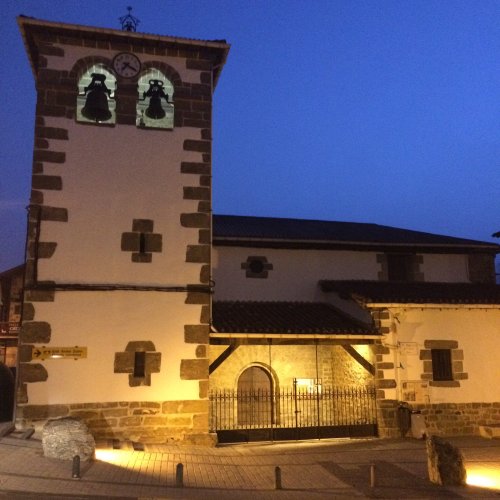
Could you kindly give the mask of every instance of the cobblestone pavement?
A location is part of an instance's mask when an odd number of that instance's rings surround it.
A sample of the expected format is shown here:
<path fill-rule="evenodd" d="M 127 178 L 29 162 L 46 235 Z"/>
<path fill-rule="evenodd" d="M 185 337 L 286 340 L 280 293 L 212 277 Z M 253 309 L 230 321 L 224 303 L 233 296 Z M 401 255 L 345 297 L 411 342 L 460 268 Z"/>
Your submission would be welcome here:
<path fill-rule="evenodd" d="M 80 473 L 81 479 L 72 479 L 72 462 L 44 458 L 40 441 L 32 439 L 24 440 L 9 435 L 0 439 L 0 498 L 20 500 L 110 498 L 151 500 L 183 498 L 224 499 L 257 498 L 271 499 L 370 498 L 500 498 L 500 441 L 474 437 L 451 438 L 451 442 L 460 448 L 464 456 L 469 475 L 477 480 L 494 481 L 492 473 L 496 473 L 497 489 L 486 489 L 469 486 L 460 488 L 442 487 L 430 483 L 427 478 L 425 442 L 408 439 L 391 440 L 369 439 L 243 444 L 212 448 L 154 445 L 146 446 L 144 451 L 135 451 L 130 445 L 117 450 L 102 445 L 97 451 L 97 460 L 81 464 Z M 176 472 L 179 463 L 183 468 L 183 487 L 176 487 Z M 282 489 L 276 489 L 276 467 L 280 467 Z M 375 477 L 375 485 L 371 486 L 372 469 Z"/>

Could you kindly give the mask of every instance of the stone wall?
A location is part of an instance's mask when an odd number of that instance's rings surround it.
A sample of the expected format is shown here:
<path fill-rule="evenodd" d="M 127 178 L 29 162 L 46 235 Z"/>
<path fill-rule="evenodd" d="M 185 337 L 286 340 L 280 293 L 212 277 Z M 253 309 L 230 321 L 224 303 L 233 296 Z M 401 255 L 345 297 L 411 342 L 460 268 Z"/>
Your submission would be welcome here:
<path fill-rule="evenodd" d="M 377 399 L 377 422 L 378 436 L 382 438 L 392 438 L 401 437 L 401 432 L 398 417 L 398 401 L 394 400 L 381 399 Z"/>
<path fill-rule="evenodd" d="M 427 435 L 451 436 L 466 435 L 480 435 L 479 426 L 500 424 L 500 402 L 488 403 L 471 402 L 465 403 L 411 404 L 411 410 L 420 411 L 423 416 L 427 430 Z M 377 413 L 379 437 L 387 438 L 400 437 L 402 436 L 398 410 L 400 401 L 392 400 L 377 400 Z"/>
<path fill-rule="evenodd" d="M 480 435 L 479 426 L 484 425 L 500 424 L 500 402 L 486 403 L 474 402 L 470 403 L 415 404 L 411 408 L 422 411 L 428 431 L 427 435 L 434 434 L 443 436 L 464 435 Z"/>
<path fill-rule="evenodd" d="M 373 375 L 362 366 L 340 345 L 326 345 L 318 346 L 318 369 L 316 369 L 316 350 L 314 345 L 272 345 L 270 350 L 269 345 L 241 345 L 210 376 L 210 389 L 236 389 L 238 377 L 246 368 L 255 364 L 263 367 L 273 373 L 273 381 L 276 387 L 292 386 L 294 378 L 306 378 L 313 379 L 320 378 L 323 386 L 350 386 L 365 385 L 373 383 Z M 227 346 L 210 345 L 210 360 L 212 363 Z M 369 363 L 373 363 L 372 347 L 367 345 L 357 349 L 363 349 L 362 354 Z"/>
<path fill-rule="evenodd" d="M 34 427 L 37 433 L 41 432 L 43 426 L 48 420 L 63 417 L 73 417 L 83 420 L 88 426 L 96 440 L 110 439 L 127 440 L 146 443 L 172 443 L 206 445 L 215 445 L 215 437 L 207 434 L 208 422 L 208 400 L 193 401 L 137 402 L 121 402 L 49 405 L 27 405 L 19 408 L 16 425 L 20 428 Z"/>

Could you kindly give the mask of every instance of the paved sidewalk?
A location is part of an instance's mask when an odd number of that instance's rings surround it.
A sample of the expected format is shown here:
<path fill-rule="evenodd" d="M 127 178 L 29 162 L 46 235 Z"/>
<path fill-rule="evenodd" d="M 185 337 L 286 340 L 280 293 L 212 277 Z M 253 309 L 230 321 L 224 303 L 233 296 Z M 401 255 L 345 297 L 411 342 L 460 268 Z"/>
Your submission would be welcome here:
<path fill-rule="evenodd" d="M 0 438 L 0 498 L 34 500 L 64 498 L 75 500 L 93 498 L 147 499 L 204 498 L 228 499 L 251 498 L 277 499 L 366 498 L 500 498 L 500 490 L 482 489 L 470 486 L 462 488 L 440 487 L 429 482 L 427 476 L 425 442 L 407 439 L 392 440 L 370 439 L 244 444 L 212 448 L 150 445 L 143 451 L 134 451 L 131 446 L 116 451 L 109 447 L 100 447 L 97 452 L 97 461 L 81 465 L 81 479 L 72 479 L 72 462 L 43 458 L 40 440 L 24 440 L 10 436 Z M 482 474 L 486 468 L 495 470 L 500 482 L 500 442 L 477 437 L 461 437 L 449 439 L 463 451 L 469 473 Z M 176 466 L 183 463 L 183 488 L 176 487 Z M 275 469 L 280 466 L 283 490 L 275 490 Z M 371 465 L 375 471 L 375 487 L 370 486 Z"/>

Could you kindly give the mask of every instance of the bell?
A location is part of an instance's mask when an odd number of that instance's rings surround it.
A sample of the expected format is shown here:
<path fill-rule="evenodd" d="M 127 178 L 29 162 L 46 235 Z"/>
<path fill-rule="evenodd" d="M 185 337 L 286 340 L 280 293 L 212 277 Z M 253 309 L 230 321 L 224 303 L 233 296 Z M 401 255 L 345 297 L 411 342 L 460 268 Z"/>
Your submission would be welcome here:
<path fill-rule="evenodd" d="M 84 90 L 85 94 L 87 94 L 86 102 L 81 111 L 83 116 L 88 119 L 94 121 L 105 121 L 111 118 L 112 114 L 109 110 L 108 101 L 108 96 L 110 96 L 111 92 L 106 86 L 104 82 L 106 78 L 105 74 L 91 73 L 92 81 Z"/>
<path fill-rule="evenodd" d="M 170 104 L 168 100 L 168 95 L 164 93 L 163 86 L 163 81 L 155 79 L 149 80 L 149 90 L 143 93 L 144 100 L 148 96 L 150 98 L 149 105 L 145 112 L 146 116 L 152 119 L 158 120 L 164 118 L 166 114 L 163 108 L 161 103 L 161 99 L 164 98 Z"/>
<path fill-rule="evenodd" d="M 148 107 L 145 112 L 148 117 L 152 119 L 161 119 L 165 117 L 165 112 L 161 105 L 161 98 L 156 96 L 150 97 L 150 102 Z"/>

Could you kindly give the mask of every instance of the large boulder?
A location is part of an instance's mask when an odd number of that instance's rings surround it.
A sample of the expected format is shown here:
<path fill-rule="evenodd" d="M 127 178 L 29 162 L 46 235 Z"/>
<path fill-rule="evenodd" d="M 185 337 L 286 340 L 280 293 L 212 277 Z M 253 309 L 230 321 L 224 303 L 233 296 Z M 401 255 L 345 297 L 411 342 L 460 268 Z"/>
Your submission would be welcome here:
<path fill-rule="evenodd" d="M 86 424 L 80 420 L 70 417 L 65 417 L 48 421 L 43 428 L 42 435 L 42 444 L 45 457 L 56 458 L 64 460 L 72 460 L 74 456 L 79 456 L 82 461 L 90 460 L 94 457 L 95 451 L 95 441 Z"/>
<path fill-rule="evenodd" d="M 436 436 L 431 436 L 426 440 L 428 471 L 430 481 L 445 486 L 464 486 L 466 483 L 466 471 L 462 454 L 458 449 L 450 443 Z"/>

